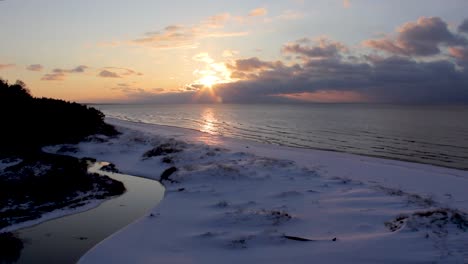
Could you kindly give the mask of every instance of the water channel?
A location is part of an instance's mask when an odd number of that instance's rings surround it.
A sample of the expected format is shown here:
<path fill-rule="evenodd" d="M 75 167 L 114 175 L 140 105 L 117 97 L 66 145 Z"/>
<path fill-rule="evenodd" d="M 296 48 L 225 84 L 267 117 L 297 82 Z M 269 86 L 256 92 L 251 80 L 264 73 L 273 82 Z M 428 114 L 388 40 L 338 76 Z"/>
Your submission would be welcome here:
<path fill-rule="evenodd" d="M 141 217 L 160 202 L 164 195 L 164 187 L 157 181 L 129 175 L 101 171 L 100 168 L 107 163 L 99 161 L 89 168 L 90 172 L 111 177 L 116 180 L 123 182 L 127 190 L 123 195 L 107 200 L 97 207 L 91 210 L 55 219 L 27 228 L 21 229 L 15 232 L 24 243 L 24 248 L 17 263 L 76 263 L 82 255 L 107 237 Z"/>

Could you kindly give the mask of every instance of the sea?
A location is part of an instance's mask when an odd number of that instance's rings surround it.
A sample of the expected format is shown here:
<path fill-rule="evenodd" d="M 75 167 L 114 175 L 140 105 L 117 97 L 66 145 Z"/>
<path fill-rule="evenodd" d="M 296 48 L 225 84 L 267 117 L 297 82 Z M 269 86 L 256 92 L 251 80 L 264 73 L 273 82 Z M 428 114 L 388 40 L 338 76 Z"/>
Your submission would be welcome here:
<path fill-rule="evenodd" d="M 350 104 L 189 104 L 182 105 L 160 104 L 134 105 L 113 104 L 109 105 L 94 105 L 107 116 L 129 121 L 189 128 L 216 135 L 249 140 L 271 144 L 302 148 L 327 150 L 428 164 L 459 169 L 468 170 L 468 106 L 400 105 Z"/>

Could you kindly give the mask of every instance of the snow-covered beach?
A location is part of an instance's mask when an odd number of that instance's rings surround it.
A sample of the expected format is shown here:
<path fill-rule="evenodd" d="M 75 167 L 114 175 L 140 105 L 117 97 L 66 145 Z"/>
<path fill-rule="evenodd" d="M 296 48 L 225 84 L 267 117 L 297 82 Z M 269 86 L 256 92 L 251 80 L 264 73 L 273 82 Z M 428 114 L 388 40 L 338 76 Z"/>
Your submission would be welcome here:
<path fill-rule="evenodd" d="M 221 137 L 187 129 L 106 119 L 124 133 L 117 138 L 99 142 L 84 142 L 77 145 L 77 152 L 68 154 L 83 157 L 91 157 L 114 163 L 123 173 L 157 179 L 167 168 L 174 167 L 178 170 L 169 177 L 177 183 L 165 181 L 166 193 L 162 202 L 144 217 L 100 243 L 81 259 L 80 263 L 260 263 L 308 263 L 312 262 L 329 263 L 438 263 L 466 263 L 468 259 L 468 225 L 466 213 L 468 209 L 468 172 L 432 166 L 332 152 L 282 147 Z"/>

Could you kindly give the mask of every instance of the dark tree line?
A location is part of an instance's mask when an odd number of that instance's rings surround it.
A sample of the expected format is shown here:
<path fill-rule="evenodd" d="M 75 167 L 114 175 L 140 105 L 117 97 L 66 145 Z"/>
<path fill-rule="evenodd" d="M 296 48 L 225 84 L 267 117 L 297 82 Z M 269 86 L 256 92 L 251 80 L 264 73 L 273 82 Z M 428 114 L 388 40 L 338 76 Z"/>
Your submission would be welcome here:
<path fill-rule="evenodd" d="M 87 199 L 100 199 L 121 194 L 126 190 L 123 184 L 110 178 L 88 173 L 88 159 L 82 159 L 43 152 L 40 147 L 53 144 L 76 143 L 93 134 L 117 135 L 117 131 L 111 126 L 104 122 L 104 115 L 97 109 L 80 104 L 47 98 L 36 98 L 32 96 L 23 82 L 18 81 L 12 85 L 0 78 L 0 162 L 19 160 L 19 163 L 0 169 L 0 222 L 0 229 L 9 225 L 38 218 L 43 214 L 60 208 L 81 206 Z M 7 234 L 0 234 L 0 239 L 11 239 Z M 0 250 L 0 264 L 5 254 Z"/>
<path fill-rule="evenodd" d="M 104 122 L 104 115 L 97 109 L 80 104 L 61 100 L 46 98 L 36 98 L 32 96 L 23 82 L 18 81 L 14 84 L 10 84 L 0 78 L 0 153 L 7 154 L 12 152 L 18 154 L 24 154 L 36 150 L 45 145 L 67 143 L 74 143 L 82 140 L 89 135 L 98 134 L 113 135 L 117 133 L 115 129 Z"/>

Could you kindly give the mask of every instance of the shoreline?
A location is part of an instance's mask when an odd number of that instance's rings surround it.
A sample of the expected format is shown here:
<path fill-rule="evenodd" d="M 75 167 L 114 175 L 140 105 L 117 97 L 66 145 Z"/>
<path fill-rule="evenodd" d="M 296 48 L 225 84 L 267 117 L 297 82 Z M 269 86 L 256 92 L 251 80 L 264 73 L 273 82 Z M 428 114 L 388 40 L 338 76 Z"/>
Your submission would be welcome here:
<path fill-rule="evenodd" d="M 164 200 L 148 214 L 104 241 L 80 259 L 80 263 L 117 262 L 145 263 L 149 260 L 165 262 L 196 263 L 216 263 L 221 255 L 229 263 L 260 261 L 309 263 L 314 260 L 330 259 L 330 263 L 345 263 L 351 260 L 364 263 L 450 261 L 466 258 L 463 244 L 457 244 L 453 241 L 466 241 L 468 235 L 450 222 L 441 224 L 445 237 L 437 236 L 438 229 L 431 221 L 440 221 L 439 214 L 465 219 L 468 197 L 468 173 L 461 170 L 319 150 L 289 148 L 212 135 L 188 129 L 107 119 L 123 132 L 122 136 L 103 146 L 90 143 L 80 143 L 81 155 L 97 154 L 99 159 L 109 160 L 126 173 L 156 179 L 169 167 L 174 166 L 178 169 L 171 177 L 176 183 L 168 183 Z M 177 151 L 146 159 L 142 158 L 146 152 L 168 144 Z M 312 244 L 290 241 L 286 237 L 310 238 L 319 241 Z M 445 242 L 447 250 L 433 247 Z M 393 222 L 403 216 L 403 225 Z M 170 158 L 171 164 L 163 163 L 164 158 Z M 411 230 L 411 226 L 416 227 L 419 231 Z"/>
<path fill-rule="evenodd" d="M 321 148 L 294 146 L 289 145 L 285 144 L 274 144 L 258 140 L 244 138 L 238 137 L 229 137 L 221 135 L 212 134 L 198 130 L 193 128 L 185 127 L 181 127 L 173 125 L 157 124 L 144 122 L 142 121 L 137 121 L 122 119 L 115 117 L 107 117 L 104 119 L 109 120 L 123 121 L 136 124 L 153 125 L 163 127 L 173 128 L 178 129 L 184 129 L 201 133 L 205 133 L 213 136 L 232 139 L 269 145 L 281 147 L 297 149 L 312 150 L 330 152 L 348 154 L 358 156 L 374 158 L 393 161 L 398 161 L 402 162 L 418 164 L 427 165 L 443 168 L 464 171 L 468 171 L 468 167 L 464 168 L 447 166 L 426 162 L 411 160 L 408 159 L 392 158 L 384 156 L 365 154 L 358 153 L 352 152 L 342 151 L 331 149 Z"/>

